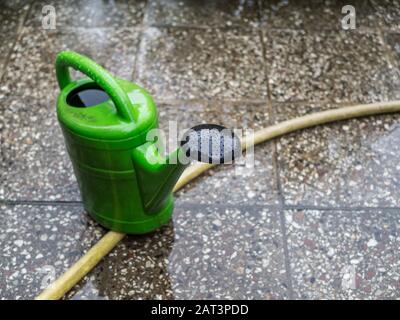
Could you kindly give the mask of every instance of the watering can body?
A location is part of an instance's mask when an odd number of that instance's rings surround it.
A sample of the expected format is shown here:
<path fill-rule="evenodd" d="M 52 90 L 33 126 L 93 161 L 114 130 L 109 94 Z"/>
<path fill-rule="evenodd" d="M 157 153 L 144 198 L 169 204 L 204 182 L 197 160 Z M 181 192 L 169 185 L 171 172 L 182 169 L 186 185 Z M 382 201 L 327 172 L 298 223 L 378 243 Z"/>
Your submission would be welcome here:
<path fill-rule="evenodd" d="M 57 102 L 57 116 L 62 129 L 66 145 L 78 183 L 85 210 L 100 224 L 115 231 L 133 234 L 140 234 L 150 232 L 165 224 L 170 219 L 173 209 L 172 189 L 186 165 L 180 163 L 170 164 L 168 160 L 159 155 L 154 143 L 146 139 L 148 132 L 158 127 L 157 110 L 152 98 L 144 89 L 133 83 L 114 77 L 104 69 L 86 57 L 70 51 L 64 51 L 57 56 L 56 65 L 57 78 L 61 89 Z M 82 72 L 89 77 L 73 81 L 68 73 L 70 67 Z M 177 149 L 170 157 L 176 157 L 181 150 Z"/>

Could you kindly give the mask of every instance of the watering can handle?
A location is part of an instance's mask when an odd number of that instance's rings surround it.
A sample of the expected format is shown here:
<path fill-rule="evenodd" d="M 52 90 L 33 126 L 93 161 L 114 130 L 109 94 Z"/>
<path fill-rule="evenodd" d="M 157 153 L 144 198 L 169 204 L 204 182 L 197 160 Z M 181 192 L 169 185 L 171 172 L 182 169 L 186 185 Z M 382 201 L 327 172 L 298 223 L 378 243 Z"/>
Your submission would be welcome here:
<path fill-rule="evenodd" d="M 61 89 L 64 89 L 67 85 L 71 83 L 71 77 L 69 71 L 69 66 L 80 71 L 96 82 L 111 98 L 116 108 L 119 115 L 126 121 L 135 121 L 137 118 L 137 112 L 133 107 L 129 98 L 125 91 L 120 86 L 112 75 L 102 67 L 87 57 L 72 51 L 62 51 L 57 56 L 55 66 L 58 83 Z"/>

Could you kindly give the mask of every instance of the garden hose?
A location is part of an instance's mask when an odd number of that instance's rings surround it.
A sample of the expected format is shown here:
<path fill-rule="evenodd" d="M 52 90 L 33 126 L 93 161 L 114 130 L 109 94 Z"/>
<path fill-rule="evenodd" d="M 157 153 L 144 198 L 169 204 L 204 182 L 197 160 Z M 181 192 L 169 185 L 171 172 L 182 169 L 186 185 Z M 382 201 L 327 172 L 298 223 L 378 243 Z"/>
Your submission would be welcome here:
<path fill-rule="evenodd" d="M 244 151 L 248 148 L 279 136 L 299 130 L 327 123 L 372 115 L 376 115 L 388 113 L 400 112 L 400 101 L 385 102 L 351 106 L 316 113 L 285 121 L 278 124 L 267 127 L 255 132 L 254 135 L 247 136 L 241 141 L 242 151 Z M 35 300 L 54 300 L 62 298 L 76 284 L 98 264 L 100 260 L 104 257 L 124 238 L 125 234 L 110 231 L 69 269 L 41 293 Z M 204 172 L 217 164 L 197 163 L 187 168 L 176 184 L 173 191 L 175 192 Z"/>

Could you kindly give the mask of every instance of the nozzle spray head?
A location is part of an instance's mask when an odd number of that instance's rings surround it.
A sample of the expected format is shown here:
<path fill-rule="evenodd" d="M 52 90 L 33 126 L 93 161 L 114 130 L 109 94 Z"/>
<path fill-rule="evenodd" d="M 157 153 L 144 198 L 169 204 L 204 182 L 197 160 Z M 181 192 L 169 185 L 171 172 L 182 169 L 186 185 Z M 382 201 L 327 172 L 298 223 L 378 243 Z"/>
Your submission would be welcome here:
<path fill-rule="evenodd" d="M 202 124 L 191 128 L 185 133 L 181 142 L 181 148 L 186 152 L 186 156 L 190 159 L 212 164 L 228 163 L 232 163 L 235 159 L 241 155 L 241 144 L 239 139 L 232 130 L 220 125 L 212 124 Z"/>

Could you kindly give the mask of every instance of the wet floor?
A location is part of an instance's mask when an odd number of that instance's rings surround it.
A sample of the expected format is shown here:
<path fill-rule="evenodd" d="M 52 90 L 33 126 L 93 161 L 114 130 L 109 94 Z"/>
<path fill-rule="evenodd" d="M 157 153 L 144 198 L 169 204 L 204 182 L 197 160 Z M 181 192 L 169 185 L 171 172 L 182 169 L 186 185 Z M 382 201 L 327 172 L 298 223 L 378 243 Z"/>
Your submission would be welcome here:
<path fill-rule="evenodd" d="M 148 89 L 157 102 L 161 128 L 168 128 L 169 120 L 177 120 L 184 129 L 207 121 L 229 127 L 256 129 L 304 114 L 353 104 L 400 99 L 400 1 L 356 1 L 356 30 L 341 30 L 341 8 L 347 1 L 207 1 L 201 5 L 196 1 L 21 1 L 3 1 L 0 5 L 0 158 L 0 299 L 29 299 L 36 296 L 49 281 L 63 272 L 106 232 L 83 212 L 78 189 L 55 116 L 55 101 L 58 91 L 53 64 L 58 51 L 69 49 L 88 55 L 119 76 L 136 82 Z M 250 172 L 240 165 L 215 168 L 177 193 L 173 219 L 167 226 L 149 235 L 128 237 L 67 295 L 67 299 L 154 299 L 209 298 L 282 299 L 400 298 L 400 115 L 384 115 L 338 123 L 294 133 L 256 147 L 254 169 Z M 42 28 L 42 6 L 52 4 L 56 10 L 56 30 Z"/>

